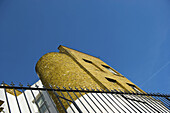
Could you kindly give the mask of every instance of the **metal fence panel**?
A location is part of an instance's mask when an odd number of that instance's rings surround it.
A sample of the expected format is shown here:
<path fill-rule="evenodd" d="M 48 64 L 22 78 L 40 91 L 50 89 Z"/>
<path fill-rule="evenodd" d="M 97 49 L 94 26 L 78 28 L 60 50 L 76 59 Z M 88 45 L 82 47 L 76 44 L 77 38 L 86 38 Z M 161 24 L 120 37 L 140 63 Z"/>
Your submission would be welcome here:
<path fill-rule="evenodd" d="M 113 90 L 112 91 L 95 89 L 71 88 L 64 88 L 66 87 L 60 88 L 58 87 L 54 88 L 50 87 L 52 88 L 38 87 L 40 86 L 36 85 L 33 87 L 29 85 L 25 88 L 20 82 L 19 86 L 15 86 L 13 83 L 9 86 L 5 85 L 4 81 L 0 87 L 0 100 L 5 103 L 3 103 L 0 107 L 3 108 L 1 112 L 10 113 L 55 113 L 59 112 L 80 113 L 92 113 L 90 112 L 95 113 L 109 112 L 107 113 L 120 112 L 118 113 L 126 112 L 124 113 L 130 112 L 135 113 L 146 112 L 150 113 L 151 112 L 170 112 L 170 95 L 157 94 L 149 93 L 146 94 L 142 93 L 136 93 L 124 92 Z M 56 97 L 54 98 L 50 97 L 52 93 Z M 19 89 L 21 93 L 18 95 Z"/>

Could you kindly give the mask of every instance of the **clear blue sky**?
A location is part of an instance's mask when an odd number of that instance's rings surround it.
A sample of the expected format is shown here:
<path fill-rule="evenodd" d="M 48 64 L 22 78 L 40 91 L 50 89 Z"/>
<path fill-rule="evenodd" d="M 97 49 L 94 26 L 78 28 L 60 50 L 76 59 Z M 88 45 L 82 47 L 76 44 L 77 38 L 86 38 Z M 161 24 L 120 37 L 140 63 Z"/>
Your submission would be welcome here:
<path fill-rule="evenodd" d="M 36 63 L 41 56 L 49 52 L 56 51 L 58 52 L 57 48 L 60 44 L 99 57 L 111 66 L 117 70 L 145 91 L 151 92 L 170 93 L 170 6 L 170 0 L 0 0 L 0 73 L 1 81 L 5 81 L 7 84 L 13 81 L 18 84 L 20 82 L 26 85 L 28 81 L 31 85 L 39 79 L 35 72 L 35 67 Z"/>

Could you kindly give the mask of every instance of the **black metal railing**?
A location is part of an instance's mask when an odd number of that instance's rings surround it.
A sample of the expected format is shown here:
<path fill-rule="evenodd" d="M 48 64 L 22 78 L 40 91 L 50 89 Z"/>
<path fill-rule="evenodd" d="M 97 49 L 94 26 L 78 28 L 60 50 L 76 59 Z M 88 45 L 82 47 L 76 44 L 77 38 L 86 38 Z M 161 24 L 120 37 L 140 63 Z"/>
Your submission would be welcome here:
<path fill-rule="evenodd" d="M 48 88 L 36 85 L 32 86 L 28 84 L 25 88 L 20 82 L 19 86 L 15 86 L 12 82 L 9 86 L 4 83 L 4 81 L 0 87 L 0 100 L 4 102 L 0 107 L 4 109 L 0 112 L 18 113 L 16 112 L 23 113 L 37 113 L 35 112 L 44 113 L 69 112 L 74 112 L 72 113 L 81 112 L 79 113 L 86 112 L 84 113 L 89 112 L 89 113 L 94 112 L 120 112 L 118 113 L 125 112 L 170 112 L 170 95 L 166 94 L 152 93 L 143 93 L 125 92 L 114 90 L 93 89 L 83 88 L 79 88 L 73 87 L 75 88 L 67 87 L 69 88 L 61 87 L 63 88 L 57 87 L 53 88 L 50 84 L 50 87 Z"/>

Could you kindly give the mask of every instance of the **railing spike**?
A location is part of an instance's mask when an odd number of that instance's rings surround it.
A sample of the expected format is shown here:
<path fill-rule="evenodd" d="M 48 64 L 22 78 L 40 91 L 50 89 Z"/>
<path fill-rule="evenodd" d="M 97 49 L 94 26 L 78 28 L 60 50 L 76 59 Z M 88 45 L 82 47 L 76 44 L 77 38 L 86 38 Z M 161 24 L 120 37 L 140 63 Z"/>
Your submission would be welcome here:
<path fill-rule="evenodd" d="M 100 89 L 96 88 L 97 91 L 100 91 Z"/>
<path fill-rule="evenodd" d="M 85 90 L 81 87 L 79 88 L 83 91 Z"/>
<path fill-rule="evenodd" d="M 35 86 L 36 87 L 38 88 L 39 87 L 36 83 Z"/>
<path fill-rule="evenodd" d="M 27 82 L 27 86 L 31 87 L 32 86 L 28 83 Z"/>
<path fill-rule="evenodd" d="M 1 84 L 4 84 L 4 82 L 3 80 Z"/>
<path fill-rule="evenodd" d="M 88 90 L 89 90 L 86 86 L 85 88 Z"/>
<path fill-rule="evenodd" d="M 118 92 L 115 88 L 114 91 L 114 92 Z"/>
<path fill-rule="evenodd" d="M 24 86 L 22 85 L 20 81 L 19 86 L 22 87 Z"/>
<path fill-rule="evenodd" d="M 95 91 L 93 90 L 95 89 L 91 88 L 92 91 Z"/>
<path fill-rule="evenodd" d="M 104 92 L 104 91 L 101 87 L 100 89 Z"/>
<path fill-rule="evenodd" d="M 13 86 L 15 85 L 12 81 L 10 85 Z"/>
<path fill-rule="evenodd" d="M 53 85 L 49 84 L 49 87 L 52 88 L 52 86 Z"/>

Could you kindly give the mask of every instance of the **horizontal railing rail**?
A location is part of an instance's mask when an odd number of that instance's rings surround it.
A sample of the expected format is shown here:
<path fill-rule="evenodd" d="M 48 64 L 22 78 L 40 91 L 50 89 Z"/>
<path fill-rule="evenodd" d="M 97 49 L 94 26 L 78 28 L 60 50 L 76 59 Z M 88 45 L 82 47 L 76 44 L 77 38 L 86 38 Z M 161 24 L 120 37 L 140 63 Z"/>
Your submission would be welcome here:
<path fill-rule="evenodd" d="M 86 88 L 83 90 L 81 90 L 81 86 L 79 90 L 76 90 L 77 87 L 75 87 L 75 91 L 73 88 L 72 90 L 68 89 L 61 89 L 47 88 L 43 88 L 29 87 L 25 87 L 11 86 L 0 86 L 0 88 L 14 89 L 12 88 L 17 89 L 31 90 L 35 90 L 50 91 L 57 91 L 68 92 L 66 91 L 71 92 L 79 92 L 94 93 L 103 93 L 118 94 L 122 94 L 137 95 L 150 96 L 165 97 L 170 97 L 170 94 L 153 93 L 140 93 L 132 92 L 128 92 L 124 91 L 126 92 L 122 92 L 115 90 L 117 91 L 113 91 L 116 89 L 109 91 L 101 91 L 103 90 L 102 88 L 100 92 L 100 90 L 96 89 L 94 91 L 92 90 L 86 90 Z"/>

